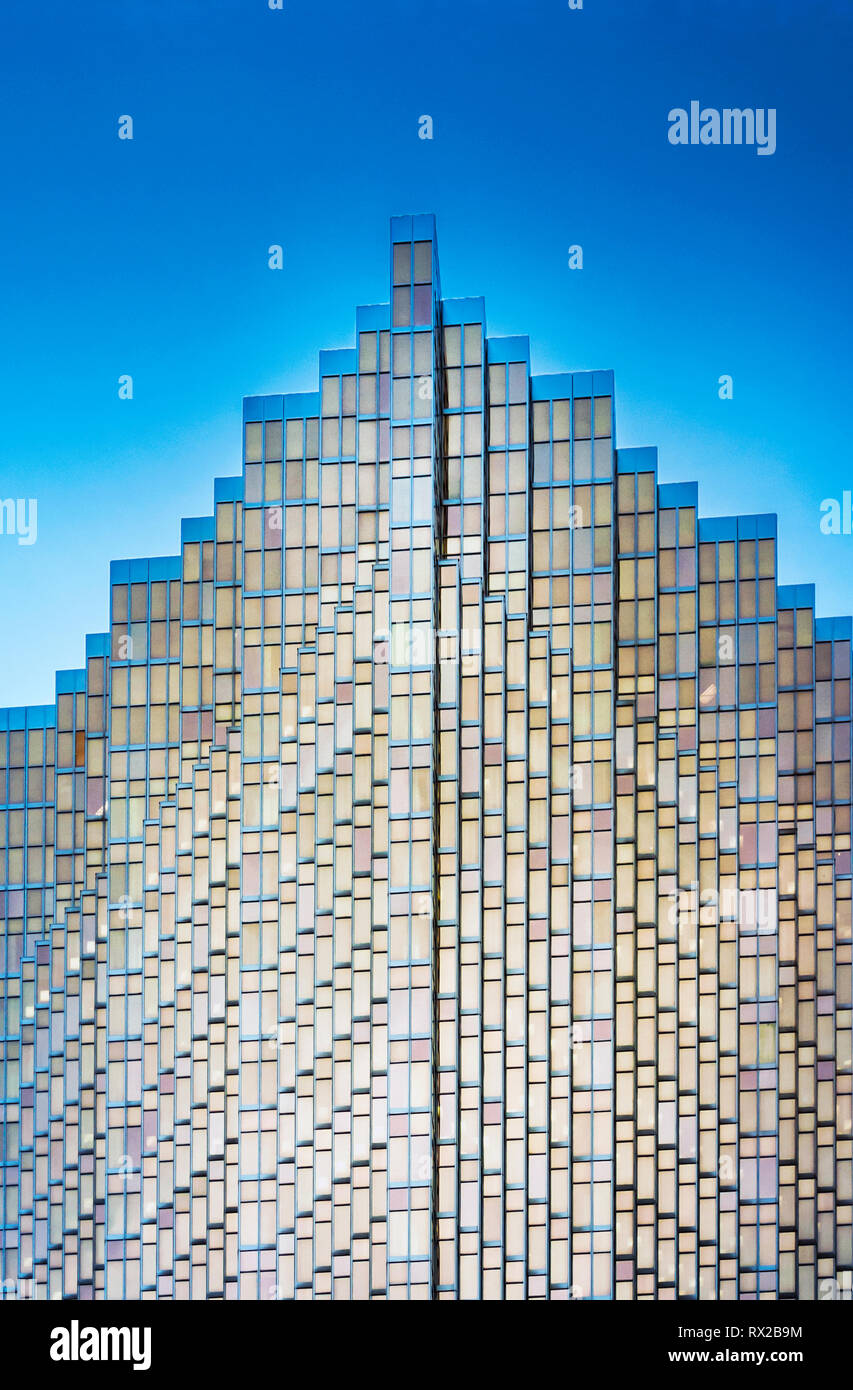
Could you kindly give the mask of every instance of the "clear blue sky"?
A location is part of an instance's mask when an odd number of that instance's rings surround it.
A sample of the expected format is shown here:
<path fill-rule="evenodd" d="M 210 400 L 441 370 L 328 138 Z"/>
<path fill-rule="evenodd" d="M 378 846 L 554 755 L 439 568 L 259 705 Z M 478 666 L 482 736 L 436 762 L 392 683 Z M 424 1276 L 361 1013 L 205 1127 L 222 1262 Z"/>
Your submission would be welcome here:
<path fill-rule="evenodd" d="M 46 0 L 5 10 L 0 31 L 2 320 L 0 498 L 38 498 L 38 543 L 27 547 L 0 536 L 0 704 L 52 702 L 54 669 L 80 665 L 85 633 L 106 626 L 109 559 L 176 553 L 181 516 L 209 513 L 214 476 L 239 471 L 242 395 L 316 386 L 316 351 L 353 342 L 355 304 L 387 299 L 387 223 L 393 213 L 437 213 L 444 295 L 485 294 L 491 334 L 529 333 L 535 371 L 614 367 L 620 444 L 660 446 L 661 480 L 698 479 L 703 513 L 779 511 L 782 580 L 816 583 L 819 614 L 853 610 L 853 537 L 820 534 L 820 501 L 853 486 L 847 443 L 850 405 L 851 72 L 853 5 L 844 0 L 585 0 L 582 12 L 559 0 L 285 0 L 281 13 L 262 0 Z M 778 152 L 766 158 L 750 148 L 672 148 L 667 113 L 696 99 L 706 107 L 776 107 Z M 285 246 L 285 270 L 267 269 L 269 244 Z M 567 269 L 570 244 L 584 245 L 584 271 Z M 134 141 L 117 139 L 119 116 L 134 116 Z M 418 116 L 433 116 L 435 140 L 418 140 Z M 134 401 L 118 400 L 118 377 L 133 375 Z M 734 377 L 734 400 L 718 400 L 720 375 Z"/>

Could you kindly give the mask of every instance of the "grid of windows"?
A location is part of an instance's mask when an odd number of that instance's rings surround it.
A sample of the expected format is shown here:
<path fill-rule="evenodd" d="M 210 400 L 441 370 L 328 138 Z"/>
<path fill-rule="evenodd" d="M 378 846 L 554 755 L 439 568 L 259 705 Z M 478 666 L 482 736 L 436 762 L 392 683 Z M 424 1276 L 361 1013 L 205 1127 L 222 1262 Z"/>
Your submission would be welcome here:
<path fill-rule="evenodd" d="M 356 349 L 321 354 L 318 393 L 246 399 L 243 476 L 216 481 L 212 517 L 183 523 L 180 556 L 112 566 L 110 633 L 87 639 L 85 669 L 59 674 L 54 708 L 0 711 L 0 1276 L 5 1297 L 728 1299 L 849 1297 L 851 1286 L 851 620 L 815 618 L 813 589 L 777 587 L 775 518 L 700 519 L 695 485 L 658 485 L 654 450 L 616 450 L 613 381 L 606 371 L 532 378 L 526 338 L 489 339 L 481 300 L 442 300 L 432 218 L 392 221 L 390 304 L 359 310 Z"/>

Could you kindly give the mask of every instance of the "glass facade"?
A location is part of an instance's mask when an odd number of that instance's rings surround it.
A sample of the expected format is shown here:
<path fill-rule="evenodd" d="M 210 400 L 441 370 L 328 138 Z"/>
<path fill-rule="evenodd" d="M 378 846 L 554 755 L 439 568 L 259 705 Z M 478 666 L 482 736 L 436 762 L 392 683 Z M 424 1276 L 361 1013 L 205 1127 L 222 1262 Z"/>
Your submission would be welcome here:
<path fill-rule="evenodd" d="M 851 619 L 816 619 L 813 588 L 778 586 L 774 516 L 701 519 L 695 485 L 659 485 L 654 449 L 617 449 L 611 372 L 532 376 L 527 339 L 487 337 L 483 301 L 441 299 L 433 218 L 391 221 L 389 304 L 358 310 L 356 349 L 320 354 L 320 392 L 245 400 L 243 476 L 216 481 L 212 517 L 183 522 L 180 556 L 113 564 L 109 634 L 87 638 L 85 668 L 58 674 L 55 707 L 0 711 L 0 1273 L 6 1298 L 807 1299 L 851 1296 Z"/>

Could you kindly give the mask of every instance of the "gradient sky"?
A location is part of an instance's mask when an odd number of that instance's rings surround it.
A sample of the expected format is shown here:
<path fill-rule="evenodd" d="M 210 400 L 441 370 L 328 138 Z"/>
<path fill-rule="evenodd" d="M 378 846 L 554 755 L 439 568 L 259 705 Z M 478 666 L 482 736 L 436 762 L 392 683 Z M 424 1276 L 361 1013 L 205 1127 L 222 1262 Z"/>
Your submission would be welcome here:
<path fill-rule="evenodd" d="M 615 368 L 619 444 L 660 446 L 660 480 L 698 480 L 703 515 L 778 511 L 782 581 L 815 582 L 819 614 L 853 612 L 853 537 L 820 533 L 820 501 L 853 487 L 847 444 L 850 391 L 851 68 L 853 64 L 853 4 L 844 0 L 585 0 L 582 12 L 559 0 L 284 0 L 284 11 L 270 11 L 266 0 L 46 0 L 5 10 L 0 31 L 2 190 L 0 269 L 0 498 L 38 498 L 38 541 L 30 547 L 0 535 L 0 704 L 52 703 L 55 670 L 82 664 L 85 633 L 106 627 L 110 559 L 177 552 L 180 517 L 209 514 L 214 476 L 239 472 L 242 395 L 317 388 L 317 350 L 352 344 L 355 304 L 387 300 L 388 219 L 393 213 L 436 212 L 444 295 L 485 294 L 490 334 L 529 333 L 534 371 Z M 778 152 L 765 158 L 751 148 L 672 148 L 667 113 L 696 99 L 706 107 L 776 107 Z M 267 268 L 269 244 L 285 246 L 284 270 Z M 568 246 L 583 244 L 584 271 L 568 270 Z M 134 141 L 117 139 L 119 116 L 134 116 Z M 418 140 L 418 116 L 433 116 L 435 140 Z M 118 400 L 118 377 L 133 374 L 134 400 Z M 734 400 L 718 400 L 720 375 L 734 377 Z"/>

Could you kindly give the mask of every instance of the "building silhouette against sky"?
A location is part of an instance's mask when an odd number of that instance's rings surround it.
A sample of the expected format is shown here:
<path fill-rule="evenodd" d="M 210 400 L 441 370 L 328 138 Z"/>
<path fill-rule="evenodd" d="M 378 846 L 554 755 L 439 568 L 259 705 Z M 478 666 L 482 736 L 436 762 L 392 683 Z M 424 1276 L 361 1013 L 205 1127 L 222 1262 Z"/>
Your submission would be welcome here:
<path fill-rule="evenodd" d="M 487 338 L 482 299 L 442 300 L 432 217 L 392 220 L 390 303 L 358 310 L 356 348 L 320 354 L 320 392 L 246 399 L 243 476 L 216 480 L 212 516 L 183 522 L 180 557 L 115 562 L 111 571 L 111 632 L 87 638 L 85 668 L 58 673 L 56 706 L 0 713 L 2 868 L 2 1273 L 6 1297 L 738 1299 L 851 1296 L 851 619 L 816 619 L 813 588 L 777 588 L 775 517 L 699 518 L 696 485 L 658 485 L 654 449 L 616 448 L 613 378 L 606 370 L 531 377 L 527 338 Z"/>

